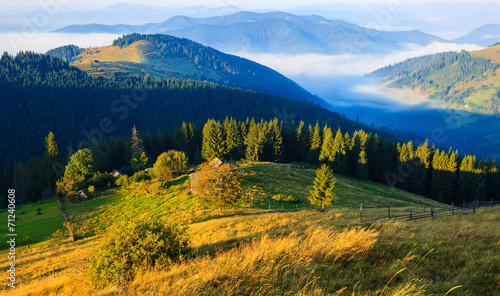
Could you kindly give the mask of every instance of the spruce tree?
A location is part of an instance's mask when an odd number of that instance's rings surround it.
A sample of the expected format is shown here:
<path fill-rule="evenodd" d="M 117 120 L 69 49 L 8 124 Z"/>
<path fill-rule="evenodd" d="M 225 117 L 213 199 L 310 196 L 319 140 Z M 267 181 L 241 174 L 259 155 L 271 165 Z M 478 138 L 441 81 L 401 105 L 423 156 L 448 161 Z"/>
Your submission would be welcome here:
<path fill-rule="evenodd" d="M 135 126 L 133 126 L 132 131 L 132 136 L 131 138 L 132 144 L 131 146 L 132 154 L 134 154 L 139 151 L 144 151 L 142 140 L 139 136 L 138 132 Z"/>
<path fill-rule="evenodd" d="M 274 119 L 271 124 L 271 130 L 270 132 L 272 137 L 271 142 L 272 140 L 272 159 L 270 159 L 274 162 L 281 162 L 283 161 L 284 153 L 284 149 L 283 132 L 282 134 L 283 129 L 282 125 L 279 124 L 278 119 Z"/>
<path fill-rule="evenodd" d="M 323 211 L 325 205 L 331 205 L 334 200 L 334 191 L 336 180 L 334 176 L 332 171 L 328 165 L 324 164 L 316 171 L 316 177 L 314 181 L 314 189 L 310 191 L 309 199 L 313 205 L 321 206 Z"/>
<path fill-rule="evenodd" d="M 334 158 L 334 139 L 331 128 L 325 125 L 323 129 L 323 137 L 322 144 L 319 157 L 319 161 L 323 163 L 327 163 L 333 160 Z"/>
<path fill-rule="evenodd" d="M 310 145 L 310 149 L 307 156 L 307 162 L 311 164 L 318 164 L 318 162 L 321 150 L 322 144 L 322 136 L 320 127 L 318 122 L 317 122 L 312 132 L 311 136 Z"/>
<path fill-rule="evenodd" d="M 212 119 L 208 120 L 203 129 L 202 155 L 204 159 L 208 160 L 215 157 L 223 159 L 227 156 L 226 137 L 222 125 L 218 122 Z"/>
<path fill-rule="evenodd" d="M 59 154 L 59 150 L 54 138 L 56 137 L 54 135 L 51 131 L 45 139 L 45 152 L 42 158 L 42 166 L 41 168 L 42 172 L 42 176 L 45 180 L 41 186 L 54 188 L 57 180 L 63 176 L 64 172 L 64 166 L 60 158 Z"/>
<path fill-rule="evenodd" d="M 297 161 L 301 162 L 305 162 L 307 157 L 308 149 L 308 137 L 304 122 L 300 121 L 299 125 L 296 132 L 296 148 L 295 150 L 297 154 Z"/>
<path fill-rule="evenodd" d="M 239 160 L 243 155 L 239 152 L 243 151 L 243 140 L 236 121 L 232 118 L 226 118 L 223 124 L 224 131 L 226 135 L 226 142 L 228 157 L 234 160 Z"/>
<path fill-rule="evenodd" d="M 261 124 L 256 124 L 253 120 L 250 124 L 247 136 L 245 140 L 246 152 L 245 156 L 247 161 L 254 162 L 258 162 L 263 160 L 264 156 L 264 149 L 266 140 L 264 126 Z"/>
<path fill-rule="evenodd" d="M 358 161 L 355 172 L 355 177 L 361 180 L 365 180 L 368 179 L 369 175 L 368 170 L 368 163 L 367 154 L 365 148 L 362 148 L 359 155 Z"/>

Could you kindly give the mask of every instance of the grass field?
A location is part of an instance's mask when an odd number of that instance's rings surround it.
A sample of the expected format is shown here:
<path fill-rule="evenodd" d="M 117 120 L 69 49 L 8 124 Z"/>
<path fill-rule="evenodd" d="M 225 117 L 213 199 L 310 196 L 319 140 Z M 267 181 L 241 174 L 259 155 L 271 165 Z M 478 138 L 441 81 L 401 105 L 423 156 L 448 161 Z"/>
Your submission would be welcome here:
<path fill-rule="evenodd" d="M 26 205 L 21 207 L 17 207 L 15 212 L 16 218 L 15 224 L 16 226 L 17 239 L 18 244 L 29 244 L 41 242 L 48 239 L 54 233 L 58 230 L 67 231 L 64 225 L 64 220 L 61 214 L 59 205 L 57 200 L 52 200 L 45 203 L 39 204 Z M 7 229 L 8 212 L 2 212 L 0 215 L 0 221 L 3 221 L 0 225 L 0 233 L 2 237 L 6 237 Z M 8 247 L 3 240 L 0 244 L 0 249 L 4 249 Z M 37 215 L 37 210 L 41 208 L 40 215 Z M 30 240 L 26 240 L 28 236 Z"/>
<path fill-rule="evenodd" d="M 500 295 L 500 211 L 493 209 L 478 210 L 476 214 L 459 215 L 408 222 L 389 220 L 368 223 L 359 221 L 358 211 L 350 206 L 359 204 L 377 206 L 395 202 L 401 209 L 425 204 L 440 205 L 425 198 L 379 184 L 341 177 L 337 181 L 337 202 L 323 213 L 309 209 L 307 196 L 312 186 L 314 170 L 275 164 L 249 164 L 241 167 L 245 197 L 236 208 L 225 210 L 205 209 L 187 190 L 187 176 L 182 176 L 172 181 L 168 190 L 159 196 L 148 192 L 151 182 L 136 183 L 121 190 L 98 193 L 100 197 L 80 204 L 64 204 L 64 210 L 79 234 L 79 239 L 75 242 L 54 239 L 27 247 L 18 248 L 17 266 L 19 287 L 15 291 L 0 290 L 0 294 L 12 295 L 381 295 Z M 154 217 L 167 223 L 174 222 L 184 225 L 189 241 L 189 253 L 186 259 L 168 268 L 161 266 L 151 269 L 146 268 L 136 276 L 135 280 L 123 286 L 113 286 L 96 291 L 85 275 L 88 262 L 105 233 L 99 233 L 118 220 L 139 220 L 145 217 Z M 297 206 L 302 211 L 290 212 L 267 212 L 270 203 L 274 209 L 295 209 L 296 205 L 275 202 L 269 197 L 277 193 L 292 194 L 301 199 Z M 2 261 L 0 268 L 6 270 L 8 262 Z M 371 209 L 383 214 L 386 209 Z M 5 251 L 1 251 L 0 256 L 6 256 Z"/>

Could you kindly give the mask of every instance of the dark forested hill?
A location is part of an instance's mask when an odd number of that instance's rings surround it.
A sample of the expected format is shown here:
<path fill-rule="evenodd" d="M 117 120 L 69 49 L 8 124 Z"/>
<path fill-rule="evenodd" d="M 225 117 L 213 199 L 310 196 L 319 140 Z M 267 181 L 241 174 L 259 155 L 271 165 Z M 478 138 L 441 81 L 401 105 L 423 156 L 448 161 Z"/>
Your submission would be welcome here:
<path fill-rule="evenodd" d="M 67 146 L 70 141 L 75 149 L 82 143 L 88 145 L 92 140 L 99 141 L 105 136 L 127 137 L 134 124 L 138 129 L 154 131 L 158 128 L 172 128 L 186 120 L 200 125 L 210 118 L 222 119 L 229 115 L 238 120 L 244 120 L 248 117 L 270 119 L 275 117 L 287 123 L 303 121 L 342 127 L 346 132 L 361 128 L 376 132 L 372 129 L 347 119 L 337 113 L 332 112 L 310 103 L 291 100 L 266 94 L 223 86 L 217 84 L 178 79 L 161 79 L 148 76 L 144 77 L 134 76 L 126 79 L 114 81 L 100 77 L 95 78 L 59 59 L 46 55 L 41 55 L 28 52 L 21 52 L 15 57 L 4 54 L 0 60 L 0 107 L 3 115 L 0 120 L 2 139 L 0 146 L 0 160 L 19 161 L 42 155 L 44 147 L 44 139 L 51 130 L 56 136 L 63 156 L 67 154 Z"/>
<path fill-rule="evenodd" d="M 232 55 L 229 55 L 186 39 L 182 39 L 167 35 L 157 34 L 152 35 L 130 34 L 117 39 L 111 46 L 96 48 L 81 49 L 75 46 L 65 46 L 51 50 L 46 54 L 59 58 L 64 59 L 93 76 L 101 76 L 117 80 L 126 79 L 132 74 L 143 76 L 153 76 L 163 78 L 179 78 L 213 82 L 223 85 L 252 90 L 299 100 L 313 101 L 322 105 L 327 103 L 306 91 L 294 82 L 277 72 L 269 68 L 249 60 Z"/>
<path fill-rule="evenodd" d="M 384 53 L 405 48 L 407 44 L 427 45 L 433 42 L 446 42 L 439 37 L 414 30 L 410 31 L 388 32 L 364 28 L 347 22 L 335 20 L 329 20 L 317 15 L 302 16 L 281 12 L 258 13 L 246 11 L 224 16 L 204 18 L 194 18 L 183 16 L 177 16 L 160 23 L 151 23 L 143 25 L 102 25 L 96 24 L 68 26 L 55 31 L 63 33 L 111 33 L 115 34 L 134 33 L 161 33 L 189 39 L 228 52 L 246 51 L 295 54 L 308 53 L 336 54 L 341 53 Z"/>

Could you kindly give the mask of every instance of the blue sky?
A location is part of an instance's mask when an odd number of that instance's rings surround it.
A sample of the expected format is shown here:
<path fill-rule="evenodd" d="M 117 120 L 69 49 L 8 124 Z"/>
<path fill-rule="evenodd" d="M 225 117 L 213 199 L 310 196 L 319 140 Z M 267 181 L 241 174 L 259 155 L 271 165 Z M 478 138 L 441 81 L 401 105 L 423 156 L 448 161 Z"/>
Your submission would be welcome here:
<path fill-rule="evenodd" d="M 183 7 L 197 5 L 203 5 L 209 7 L 218 7 L 232 5 L 244 9 L 254 10 L 257 9 L 283 9 L 301 5 L 328 4 L 342 1 L 328 0 L 311 0 L 307 1 L 301 0 L 275 0 L 271 1 L 267 0 L 210 0 L 206 1 L 198 0 L 168 1 L 156 0 L 88 0 L 84 2 L 75 0 L 21 0 L 17 1 L 0 1 L 0 14 L 7 13 L 13 13 L 23 11 L 30 11 L 37 10 L 42 6 L 57 4 L 61 9 L 66 11 L 71 10 L 86 10 L 100 8 L 119 3 L 139 3 L 152 6 L 173 7 Z M 443 2 L 447 0 L 438 1 L 418 0 L 351 0 L 343 2 L 354 3 L 386 3 L 391 5 L 395 3 L 406 4 L 412 4 L 426 2 Z M 463 0 L 459 2 L 475 2 L 479 3 L 487 1 L 481 0 Z"/>

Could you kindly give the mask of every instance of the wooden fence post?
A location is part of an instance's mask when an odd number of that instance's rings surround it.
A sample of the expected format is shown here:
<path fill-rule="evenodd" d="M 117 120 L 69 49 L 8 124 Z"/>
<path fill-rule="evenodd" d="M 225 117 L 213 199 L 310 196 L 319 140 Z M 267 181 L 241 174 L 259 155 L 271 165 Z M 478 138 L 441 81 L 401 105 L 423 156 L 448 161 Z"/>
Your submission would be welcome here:
<path fill-rule="evenodd" d="M 475 215 L 476 209 L 476 205 L 474 202 L 473 207 L 473 212 Z"/>
<path fill-rule="evenodd" d="M 435 208 L 431 207 L 431 217 L 434 217 L 434 209 Z"/>
<path fill-rule="evenodd" d="M 388 215 L 389 219 L 391 216 L 391 211 L 390 210 L 391 206 L 389 204 L 388 209 Z"/>
<path fill-rule="evenodd" d="M 409 219 L 411 222 L 412 218 L 412 209 L 410 209 L 410 219 Z"/>
<path fill-rule="evenodd" d="M 362 209 L 362 204 L 361 202 L 360 209 L 360 221 L 362 221 L 362 211 L 363 207 Z"/>

